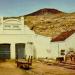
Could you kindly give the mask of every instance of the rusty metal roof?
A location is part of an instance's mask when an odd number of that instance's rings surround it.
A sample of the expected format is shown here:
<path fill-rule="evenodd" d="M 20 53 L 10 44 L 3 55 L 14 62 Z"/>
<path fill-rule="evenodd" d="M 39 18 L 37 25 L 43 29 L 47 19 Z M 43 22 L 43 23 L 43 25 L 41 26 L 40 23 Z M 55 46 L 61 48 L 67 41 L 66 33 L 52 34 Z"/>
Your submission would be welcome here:
<path fill-rule="evenodd" d="M 75 30 L 73 30 L 69 31 L 63 32 L 57 36 L 52 38 L 51 42 L 63 41 L 67 39 L 69 37 L 74 33 L 75 33 Z"/>

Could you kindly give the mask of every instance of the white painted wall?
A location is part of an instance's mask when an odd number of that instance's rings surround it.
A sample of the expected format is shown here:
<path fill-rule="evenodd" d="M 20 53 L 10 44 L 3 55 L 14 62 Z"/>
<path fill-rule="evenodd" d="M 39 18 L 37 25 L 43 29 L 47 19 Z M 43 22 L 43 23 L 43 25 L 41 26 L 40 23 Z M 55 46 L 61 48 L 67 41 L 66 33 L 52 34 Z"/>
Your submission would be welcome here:
<path fill-rule="evenodd" d="M 42 35 L 36 35 L 34 39 L 34 45 L 36 50 L 36 54 L 37 58 L 44 58 L 49 57 L 50 53 L 48 52 L 50 48 L 50 37 L 40 36 Z"/>
<path fill-rule="evenodd" d="M 32 35 L 19 35 L 15 34 L 17 35 L 0 35 L 0 44 L 6 44 L 4 43 L 8 44 L 7 43 L 11 44 L 11 50 L 10 48 L 11 52 L 11 58 L 15 58 L 15 44 L 18 43 L 25 43 L 25 44 L 30 41 L 32 41 L 31 38 L 32 40 Z M 27 50 L 26 47 L 25 50 Z"/>
<path fill-rule="evenodd" d="M 70 49 L 68 48 L 73 48 L 75 51 L 75 33 L 73 34 L 68 38 L 65 40 L 67 48 L 68 51 Z"/>
<path fill-rule="evenodd" d="M 75 51 L 75 33 L 73 34 L 68 38 L 64 41 L 53 42 L 52 41 L 50 45 L 52 52 L 50 57 L 53 58 L 55 58 L 59 56 L 60 57 L 62 57 L 61 52 L 61 50 L 65 50 L 65 53 L 66 55 L 69 50 L 69 48 L 73 48 Z M 64 57 L 64 56 L 63 55 L 63 57 Z"/>
<path fill-rule="evenodd" d="M 11 55 L 11 59 L 15 59 L 16 56 L 15 55 L 16 53 L 15 53 L 16 51 L 15 51 L 15 45 L 16 43 L 24 43 L 27 44 L 27 42 L 33 42 L 33 38 L 35 34 L 33 31 L 32 31 L 27 27 L 27 25 L 24 25 L 24 20 L 22 16 L 21 20 L 18 20 L 18 19 L 6 19 L 6 20 L 3 20 L 3 18 L 1 19 L 1 25 L 0 25 L 0 44 L 8 44 L 9 43 L 12 46 L 10 47 L 10 55 Z M 14 29 L 12 26 L 16 24 L 20 26 L 21 30 Z M 6 30 L 4 29 L 4 25 L 8 25 L 9 26 L 10 25 L 11 26 L 11 29 L 8 28 L 8 29 L 6 28 Z M 26 50 L 28 50 L 28 49 L 26 49 L 27 47 L 25 47 L 25 53 L 26 53 Z M 27 53 L 27 54 L 29 54 Z M 27 45 L 26 46 L 27 46 Z M 30 48 L 30 47 L 29 47 Z M 29 49 L 30 50 L 30 49 Z"/>

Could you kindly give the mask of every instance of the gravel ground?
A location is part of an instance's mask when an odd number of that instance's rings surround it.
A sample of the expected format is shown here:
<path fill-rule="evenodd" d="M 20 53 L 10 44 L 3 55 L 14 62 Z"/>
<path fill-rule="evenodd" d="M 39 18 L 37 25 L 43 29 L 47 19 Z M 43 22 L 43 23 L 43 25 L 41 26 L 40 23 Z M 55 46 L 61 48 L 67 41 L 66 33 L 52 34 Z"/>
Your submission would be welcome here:
<path fill-rule="evenodd" d="M 28 70 L 21 69 L 16 67 L 16 64 L 13 62 L 1 62 L 0 65 L 0 75 L 75 75 L 75 70 L 68 69 L 61 67 L 55 66 L 47 65 L 38 61 L 39 62 L 33 62 L 32 69 Z"/>

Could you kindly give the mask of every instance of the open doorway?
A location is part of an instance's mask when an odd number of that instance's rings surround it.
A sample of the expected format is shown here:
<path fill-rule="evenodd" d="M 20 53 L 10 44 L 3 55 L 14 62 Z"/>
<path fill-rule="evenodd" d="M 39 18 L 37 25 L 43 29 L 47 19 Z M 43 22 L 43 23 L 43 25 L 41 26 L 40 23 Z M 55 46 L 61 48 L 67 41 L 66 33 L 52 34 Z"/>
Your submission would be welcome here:
<path fill-rule="evenodd" d="M 23 43 L 18 43 L 15 45 L 16 51 L 16 59 L 23 59 L 25 56 L 25 44 Z"/>
<path fill-rule="evenodd" d="M 0 44 L 0 59 L 10 59 L 10 44 Z"/>

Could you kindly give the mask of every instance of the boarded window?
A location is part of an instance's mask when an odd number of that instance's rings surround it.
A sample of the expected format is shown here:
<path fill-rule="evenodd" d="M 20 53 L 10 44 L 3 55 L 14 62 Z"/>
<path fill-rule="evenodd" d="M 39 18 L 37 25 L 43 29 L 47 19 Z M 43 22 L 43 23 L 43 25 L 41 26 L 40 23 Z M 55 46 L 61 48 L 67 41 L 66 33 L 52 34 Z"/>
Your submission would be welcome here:
<path fill-rule="evenodd" d="M 65 55 L 65 50 L 61 50 L 61 55 Z"/>

